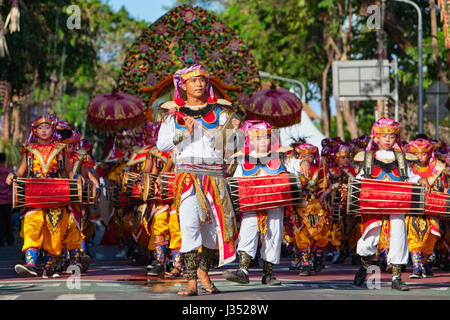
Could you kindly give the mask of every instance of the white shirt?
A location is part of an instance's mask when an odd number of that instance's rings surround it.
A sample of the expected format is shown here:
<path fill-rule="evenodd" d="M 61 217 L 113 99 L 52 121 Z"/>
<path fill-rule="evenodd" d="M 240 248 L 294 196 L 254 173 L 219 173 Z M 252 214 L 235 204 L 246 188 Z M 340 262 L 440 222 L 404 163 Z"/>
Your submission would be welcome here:
<path fill-rule="evenodd" d="M 287 172 L 297 175 L 303 174 L 302 170 L 301 170 L 300 166 L 303 161 L 303 160 L 293 158 L 289 157 L 285 157 L 287 158 L 284 158 L 283 163 L 285 167 Z M 238 165 L 235 171 L 233 176 L 236 177 L 243 177 L 242 165 Z M 269 175 L 267 172 L 261 169 L 255 176 L 265 176 Z M 251 156 L 255 156 L 254 152 L 249 153 Z"/>
<path fill-rule="evenodd" d="M 375 152 L 375 158 L 379 160 L 383 159 L 384 160 L 390 160 L 394 161 L 395 159 L 395 155 L 393 151 L 379 150 Z M 408 179 L 407 177 L 407 182 L 414 183 L 418 183 L 418 181 L 422 178 L 418 175 L 414 174 L 412 168 L 409 166 L 407 166 L 407 173 Z M 357 179 L 361 179 L 364 178 L 364 168 L 361 168 L 361 169 L 356 177 Z"/>
<path fill-rule="evenodd" d="M 170 115 L 162 123 L 158 134 L 157 147 L 161 152 L 167 152 L 175 148 L 173 156 L 176 163 L 190 163 L 194 159 L 202 159 L 206 162 L 219 164 L 223 164 L 223 151 L 212 148 L 213 136 L 217 131 L 204 128 L 199 121 L 194 127 L 194 132 L 190 137 L 185 137 L 180 143 L 175 146 L 173 140 L 176 131 L 174 119 L 174 115 Z M 224 111 L 219 114 L 219 125 L 224 125 L 228 117 L 227 112 Z"/>

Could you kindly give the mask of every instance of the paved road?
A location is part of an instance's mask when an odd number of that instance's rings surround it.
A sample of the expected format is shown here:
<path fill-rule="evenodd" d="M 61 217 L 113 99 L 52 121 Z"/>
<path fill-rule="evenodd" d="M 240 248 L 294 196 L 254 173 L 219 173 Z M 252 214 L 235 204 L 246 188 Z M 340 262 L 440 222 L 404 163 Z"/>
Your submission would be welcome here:
<path fill-rule="evenodd" d="M 412 289 L 407 292 L 399 292 L 390 288 L 390 274 L 380 273 L 380 287 L 371 291 L 367 286 L 359 287 L 352 286 L 352 279 L 358 267 L 351 265 L 349 260 L 340 265 L 327 264 L 325 269 L 308 277 L 299 277 L 298 272 L 289 270 L 289 258 L 282 259 L 282 264 L 275 266 L 275 275 L 282 281 L 282 285 L 270 287 L 261 284 L 262 267 L 250 269 L 250 284 L 244 285 L 226 282 L 221 275 L 226 268 L 237 268 L 237 261 L 225 266 L 211 271 L 212 278 L 217 287 L 223 293 L 214 295 L 203 295 L 188 298 L 177 296 L 176 292 L 186 284 L 185 278 L 150 278 L 145 275 L 145 267 L 132 266 L 128 259 L 114 259 L 116 248 L 112 246 L 101 246 L 95 251 L 103 255 L 103 259 L 94 259 L 88 272 L 77 277 L 72 275 L 63 275 L 57 279 L 27 278 L 18 277 L 13 270 L 15 263 L 22 263 L 20 252 L 20 243 L 12 247 L 0 247 L 0 300 L 164 300 L 194 301 L 203 300 L 228 301 L 252 301 L 277 300 L 281 301 L 312 300 L 450 300 L 450 272 L 434 269 L 435 277 L 424 279 L 409 279 L 410 265 L 402 278 Z"/>

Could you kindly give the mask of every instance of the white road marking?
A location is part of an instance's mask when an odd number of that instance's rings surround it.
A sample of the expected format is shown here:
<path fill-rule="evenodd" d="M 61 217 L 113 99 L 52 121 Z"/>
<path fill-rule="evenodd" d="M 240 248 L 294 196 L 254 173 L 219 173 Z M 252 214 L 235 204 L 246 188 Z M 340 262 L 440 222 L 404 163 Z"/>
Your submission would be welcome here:
<path fill-rule="evenodd" d="M 95 295 L 96 294 L 72 294 L 68 293 L 70 294 L 63 294 L 58 296 L 55 300 L 96 300 Z"/>
<path fill-rule="evenodd" d="M 16 300 L 19 296 L 20 295 L 0 295 L 0 300 Z"/>

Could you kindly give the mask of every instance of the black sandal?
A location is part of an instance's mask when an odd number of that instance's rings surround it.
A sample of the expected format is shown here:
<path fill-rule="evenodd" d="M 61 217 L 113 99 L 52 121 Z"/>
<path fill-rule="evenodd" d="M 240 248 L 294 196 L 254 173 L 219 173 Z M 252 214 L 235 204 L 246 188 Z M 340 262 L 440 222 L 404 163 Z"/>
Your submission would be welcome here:
<path fill-rule="evenodd" d="M 217 294 L 222 292 L 218 289 L 216 287 L 212 281 L 211 284 L 212 285 L 204 287 L 203 285 L 201 288 L 200 288 L 203 294 Z M 210 291 L 206 289 L 211 289 L 211 291 Z"/>
<path fill-rule="evenodd" d="M 182 276 L 182 272 L 179 268 L 175 267 L 173 267 L 173 268 L 170 272 L 166 272 L 166 276 L 171 277 L 178 277 Z M 177 272 L 172 272 L 175 270 L 177 270 Z"/>

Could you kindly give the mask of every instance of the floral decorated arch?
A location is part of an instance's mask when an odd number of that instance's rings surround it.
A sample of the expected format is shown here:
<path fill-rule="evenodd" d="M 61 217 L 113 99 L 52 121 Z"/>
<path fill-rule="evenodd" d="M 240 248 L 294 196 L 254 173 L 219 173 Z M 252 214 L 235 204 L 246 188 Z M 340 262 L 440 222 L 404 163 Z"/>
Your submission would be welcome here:
<path fill-rule="evenodd" d="M 161 17 L 144 31 L 131 47 L 123 64 L 119 79 L 119 91 L 142 97 L 144 104 L 151 106 L 159 98 L 173 90 L 173 84 L 172 77 L 176 70 L 197 63 L 201 64 L 211 73 L 211 82 L 215 90 L 216 95 L 231 101 L 243 111 L 252 95 L 261 89 L 261 82 L 255 60 L 238 34 L 222 22 L 212 13 L 199 7 L 184 5 L 173 9 Z"/>

